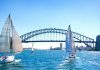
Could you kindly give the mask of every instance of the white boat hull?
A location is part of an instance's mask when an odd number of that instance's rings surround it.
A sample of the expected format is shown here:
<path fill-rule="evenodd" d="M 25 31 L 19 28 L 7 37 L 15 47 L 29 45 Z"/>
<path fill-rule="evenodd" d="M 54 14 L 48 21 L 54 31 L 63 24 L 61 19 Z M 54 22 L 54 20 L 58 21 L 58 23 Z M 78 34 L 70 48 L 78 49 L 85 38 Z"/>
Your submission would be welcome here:
<path fill-rule="evenodd" d="M 14 56 L 5 56 L 7 57 L 4 56 L 0 58 L 0 63 L 9 63 L 14 61 Z"/>
<path fill-rule="evenodd" d="M 14 61 L 14 56 L 7 56 L 6 62 L 10 62 Z"/>
<path fill-rule="evenodd" d="M 69 57 L 70 61 L 71 60 L 75 59 L 75 54 L 70 54 Z"/>

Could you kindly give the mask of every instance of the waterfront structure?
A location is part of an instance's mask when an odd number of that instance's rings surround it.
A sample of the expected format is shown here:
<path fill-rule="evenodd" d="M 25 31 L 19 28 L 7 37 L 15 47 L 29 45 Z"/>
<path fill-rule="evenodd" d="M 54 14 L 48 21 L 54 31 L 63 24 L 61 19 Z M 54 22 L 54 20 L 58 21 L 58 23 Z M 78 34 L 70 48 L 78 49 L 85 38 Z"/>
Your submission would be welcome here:
<path fill-rule="evenodd" d="M 66 40 L 66 34 L 67 30 L 54 28 L 44 28 L 46 29 L 41 29 L 29 32 L 20 36 L 21 39 L 23 43 L 34 42 L 66 42 L 65 38 Z M 95 43 L 94 39 L 91 38 L 86 36 L 72 31 L 73 36 L 75 40 L 74 42 L 83 43 L 88 47 L 90 47 L 93 51 L 95 47 Z"/>

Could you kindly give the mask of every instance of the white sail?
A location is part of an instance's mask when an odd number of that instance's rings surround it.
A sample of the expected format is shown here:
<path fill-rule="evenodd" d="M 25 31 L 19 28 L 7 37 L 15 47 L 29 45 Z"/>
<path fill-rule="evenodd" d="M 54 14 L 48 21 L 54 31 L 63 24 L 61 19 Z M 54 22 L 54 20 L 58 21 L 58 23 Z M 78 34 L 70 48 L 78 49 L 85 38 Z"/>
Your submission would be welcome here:
<path fill-rule="evenodd" d="M 33 52 L 35 50 L 34 45 L 32 42 L 32 48 L 31 46 L 32 50 Z"/>
<path fill-rule="evenodd" d="M 21 52 L 23 49 L 22 44 L 20 38 L 13 25 L 12 23 L 12 44 L 13 52 L 18 53 L 16 52 Z"/>
<path fill-rule="evenodd" d="M 23 49 L 20 38 L 17 33 L 15 29 L 11 19 L 10 16 L 11 15 L 9 15 L 6 22 L 5 23 L 1 33 L 0 40 L 1 38 L 0 43 L 0 52 L 10 52 L 11 50 L 16 53 L 17 52 L 21 52 Z"/>
<path fill-rule="evenodd" d="M 1 42 L 0 47 L 0 52 L 10 52 L 10 24 L 11 26 L 9 19 L 10 16 L 9 16 L 6 21 L 2 29 L 0 39 L 0 44 Z"/>
<path fill-rule="evenodd" d="M 66 51 L 70 54 L 75 54 L 76 51 L 75 48 L 74 42 L 71 30 L 70 26 L 69 24 L 68 30 L 66 36 Z"/>

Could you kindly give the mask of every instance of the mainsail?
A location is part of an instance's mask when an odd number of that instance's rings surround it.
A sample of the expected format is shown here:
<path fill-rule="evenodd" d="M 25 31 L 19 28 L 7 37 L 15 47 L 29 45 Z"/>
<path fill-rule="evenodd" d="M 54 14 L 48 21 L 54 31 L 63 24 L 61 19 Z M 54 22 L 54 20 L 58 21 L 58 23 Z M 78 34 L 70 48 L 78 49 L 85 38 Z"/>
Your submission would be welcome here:
<path fill-rule="evenodd" d="M 9 15 L 2 29 L 0 37 L 0 52 L 11 52 L 11 49 L 14 53 L 21 52 L 23 49 L 20 38 L 18 35 L 18 34 L 15 29 L 11 19 L 10 16 L 11 15 Z"/>
<path fill-rule="evenodd" d="M 66 51 L 70 53 L 68 54 L 75 54 L 76 51 L 75 48 L 74 42 L 71 30 L 70 25 L 69 24 L 68 30 L 66 36 Z"/>

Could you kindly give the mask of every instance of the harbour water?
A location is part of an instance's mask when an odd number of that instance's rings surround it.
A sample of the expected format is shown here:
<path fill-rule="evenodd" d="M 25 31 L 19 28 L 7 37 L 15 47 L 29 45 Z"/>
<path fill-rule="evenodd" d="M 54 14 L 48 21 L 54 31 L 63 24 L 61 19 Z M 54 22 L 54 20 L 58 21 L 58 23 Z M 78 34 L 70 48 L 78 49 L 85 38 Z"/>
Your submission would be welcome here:
<path fill-rule="evenodd" d="M 65 54 L 67 53 L 63 50 L 36 50 L 33 52 L 32 53 L 31 49 L 26 49 L 21 53 L 16 55 L 16 60 L 20 60 L 18 59 L 22 60 L 20 62 L 16 62 L 5 64 L 0 65 L 0 70 L 100 70 L 100 52 L 94 51 L 77 51 L 76 58 L 75 60 L 68 60 L 67 58 L 68 54 Z"/>

